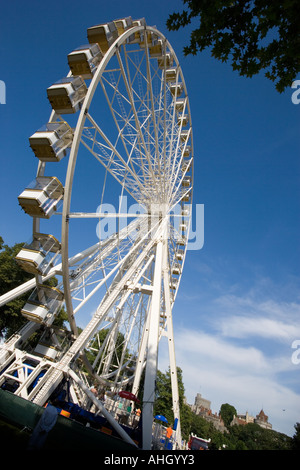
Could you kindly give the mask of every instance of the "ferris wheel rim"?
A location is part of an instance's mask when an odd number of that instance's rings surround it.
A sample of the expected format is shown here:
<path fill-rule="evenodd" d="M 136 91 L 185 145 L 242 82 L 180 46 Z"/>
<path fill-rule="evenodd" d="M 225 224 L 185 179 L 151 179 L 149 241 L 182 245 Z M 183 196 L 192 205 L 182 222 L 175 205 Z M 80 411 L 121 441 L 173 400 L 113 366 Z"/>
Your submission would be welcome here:
<path fill-rule="evenodd" d="M 89 86 L 79 114 L 74 133 L 74 136 L 70 152 L 64 189 L 63 209 L 62 214 L 61 246 L 62 273 L 65 302 L 70 325 L 74 333 L 77 334 L 77 328 L 73 312 L 72 297 L 70 288 L 69 275 L 70 270 L 69 261 L 69 219 L 73 180 L 81 137 L 90 106 L 102 75 L 111 59 L 116 53 L 121 45 L 125 44 L 127 38 L 132 34 L 138 32 L 145 31 L 154 33 L 167 44 L 177 67 L 180 69 L 180 76 L 186 96 L 188 97 L 186 85 L 176 53 L 167 39 L 156 27 L 148 26 L 136 26 L 122 33 L 109 48 L 105 54 Z M 187 100 L 188 113 L 190 121 L 191 136 L 192 138 L 192 127 L 190 105 L 188 98 Z M 192 202 L 193 185 L 192 181 L 190 193 Z M 145 34 L 147 55 L 149 54 L 147 44 L 147 36 Z M 182 265 L 183 268 L 186 252 L 186 246 Z M 193 157 L 193 142 L 191 138 L 192 154 Z M 179 286 L 180 278 L 177 282 Z"/>
<path fill-rule="evenodd" d="M 135 393 L 139 389 L 143 367 L 145 371 L 143 406 L 143 437 L 147 450 L 152 436 L 153 409 L 158 353 L 158 346 L 161 336 L 167 337 L 170 363 L 173 410 L 175 419 L 180 418 L 176 363 L 175 359 L 172 309 L 178 288 L 173 289 L 171 262 L 179 260 L 178 285 L 180 281 L 187 250 L 187 244 L 177 242 L 175 234 L 174 214 L 171 223 L 167 217 L 176 203 L 176 198 L 180 197 L 182 222 L 188 236 L 191 220 L 191 213 L 185 214 L 185 201 L 192 202 L 193 175 L 183 182 L 188 169 L 193 169 L 193 144 L 190 105 L 183 74 L 174 50 L 163 34 L 153 27 L 144 26 L 131 28 L 120 35 L 103 56 L 98 47 L 95 71 L 89 61 L 91 82 L 88 88 L 82 78 L 69 72 L 68 79 L 64 78 L 50 87 L 53 93 L 53 86 L 57 93 L 54 100 L 49 99 L 53 109 L 50 119 L 46 125 L 48 144 L 43 144 L 40 151 L 31 146 L 39 160 L 36 178 L 21 194 L 18 199 L 21 206 L 33 219 L 33 237 L 16 259 L 26 271 L 35 274 L 36 287 L 21 312 L 23 316 L 29 320 L 19 336 L 15 335 L 10 343 L 10 347 L 5 349 L 5 361 L 8 352 L 7 361 L 13 360 L 11 370 L 16 372 L 23 369 L 20 364 L 26 364 L 28 353 L 26 342 L 30 334 L 38 328 L 42 328 L 42 333 L 38 340 L 38 346 L 30 356 L 36 373 L 17 378 L 17 387 L 14 392 L 37 404 L 43 405 L 58 388 L 65 385 L 64 380 L 67 375 L 71 378 L 71 386 L 80 383 L 80 378 L 73 372 L 78 370 L 80 375 L 85 374 L 78 359 L 85 360 L 93 348 L 96 354 L 90 356 L 89 366 L 95 365 L 96 373 L 88 374 L 87 382 L 95 379 L 102 383 L 109 385 L 112 391 L 114 385 L 119 387 L 133 380 L 132 389 Z M 164 133 L 160 131 L 160 136 L 164 137 L 163 144 L 166 144 L 166 130 L 174 129 L 174 121 L 176 121 L 176 140 L 174 148 L 169 142 L 169 166 L 162 167 L 167 175 L 172 176 L 171 183 L 168 187 L 168 197 L 175 186 L 176 192 L 168 200 L 168 207 L 162 207 L 166 200 L 159 196 L 157 184 L 150 196 L 162 205 L 155 212 L 157 219 L 156 224 L 149 229 L 144 226 L 138 235 L 120 248 L 120 239 L 119 232 L 115 234 L 116 240 L 109 238 L 107 244 L 116 241 L 117 245 L 108 246 L 98 243 L 79 252 L 69 258 L 69 222 L 76 213 L 70 213 L 73 181 L 81 136 L 86 119 L 90 119 L 89 108 L 101 77 L 112 57 L 119 52 L 116 75 L 121 72 L 120 49 L 125 40 L 131 33 L 142 31 L 151 32 L 164 40 L 164 47 L 159 54 L 151 57 L 164 57 L 163 66 L 163 74 L 160 73 L 162 62 L 156 62 L 156 77 L 159 84 L 164 84 L 164 101 L 159 94 L 162 105 L 153 115 L 153 125 L 147 128 L 149 148 L 153 149 L 153 127 L 164 122 Z M 105 282 L 112 275 L 112 282 L 104 288 L 104 294 L 88 324 L 79 335 L 73 334 L 66 328 L 57 328 L 53 322 L 60 312 L 64 302 L 69 297 L 72 307 L 68 312 L 71 329 L 75 334 L 77 329 L 72 302 L 85 300 L 85 287 L 89 288 L 100 280 Z M 61 243 L 52 244 L 54 236 L 48 233 L 39 233 L 40 218 L 49 219 L 55 211 L 61 224 Z M 59 167 L 57 176 L 45 176 L 46 162 L 57 162 L 67 155 L 71 148 L 69 160 L 66 159 L 67 173 L 65 188 L 57 178 L 62 170 L 66 175 L 64 165 Z M 173 54 L 168 63 L 176 62 L 176 83 L 166 84 L 167 48 Z M 142 60 L 146 57 L 149 68 L 150 45 L 146 34 L 131 42 L 139 42 Z M 184 107 L 178 108 L 178 102 L 172 101 L 172 95 L 176 98 L 179 72 L 185 90 Z M 146 85 L 146 92 L 136 93 L 136 97 L 142 96 L 142 120 L 149 109 L 149 90 Z M 56 275 L 62 276 L 65 292 L 47 285 L 46 281 Z M 75 113 L 81 108 L 80 112 L 75 117 L 77 121 L 75 132 L 60 115 Z M 32 288 L 34 285 L 31 281 L 4 299 L 11 299 Z M 73 387 L 74 398 L 85 408 L 87 400 Z M 149 185 L 161 179 L 161 175 L 151 181 L 148 173 L 140 175 L 140 180 Z M 184 118 L 183 114 L 187 104 L 189 119 L 189 129 L 182 132 Z M 77 101 L 71 99 L 72 85 L 75 92 L 80 86 L 85 89 Z M 168 105 L 174 111 L 168 114 L 168 126 L 160 114 L 162 107 L 165 112 Z M 102 261 L 101 257 L 109 255 L 116 248 L 104 269 L 96 264 Z M 119 334 L 124 335 L 121 339 L 121 353 L 114 363 L 112 354 L 117 353 Z M 192 154 L 188 161 L 182 157 L 190 157 L 185 145 L 190 136 Z M 127 123 L 133 118 L 130 112 L 118 115 Z M 130 152 L 123 143 L 127 156 L 133 154 L 134 144 L 128 140 Z M 40 371 L 44 377 L 32 386 L 32 380 Z M 63 92 L 67 93 L 68 102 L 56 98 Z M 36 146 L 40 138 L 39 130 L 32 136 Z M 160 143 L 160 151 L 156 157 L 158 163 L 165 149 Z M 91 281 L 84 283 L 85 274 L 97 277 Z M 67 144 L 60 135 L 67 126 Z M 63 213 L 57 212 L 57 204 L 63 200 Z M 81 283 L 78 289 L 82 289 L 82 298 L 76 298 L 76 288 Z M 150 79 L 152 86 L 152 76 L 141 72 L 141 79 Z M 80 388 L 89 397 L 91 392 L 81 383 Z M 104 332 L 108 336 L 108 341 L 101 341 L 100 332 Z M 141 153 L 141 158 L 136 158 L 134 164 L 142 162 L 145 154 Z M 96 43 L 86 50 L 87 54 L 95 50 Z M 99 257 L 92 258 L 94 249 L 98 249 Z M 179 420 L 177 429 L 179 443 L 181 439 Z M 158 44 L 155 37 L 151 37 L 151 46 Z M 125 46 L 122 50 L 126 60 L 128 56 Z M 98 351 L 94 346 L 93 341 L 99 341 Z M 124 183 L 129 181 L 120 170 Z M 46 371 L 44 357 L 48 354 Z M 132 125 L 133 131 L 138 132 L 138 123 L 136 128 Z M 133 231 L 137 227 L 133 224 L 129 226 Z M 170 171 L 176 167 L 176 176 Z M 184 249 L 176 251 L 178 246 L 184 246 Z M 6 381 L 6 368 L 2 375 Z M 52 144 L 58 146 L 59 150 L 52 148 Z M 90 215 L 83 212 L 78 217 Z M 130 330 L 136 329 L 132 338 Z M 60 255 L 64 262 L 57 262 Z M 183 136 L 185 144 L 179 143 Z M 166 100 L 166 89 L 168 89 L 168 100 Z M 20 351 L 20 355 L 15 355 L 15 351 Z M 186 199 L 187 191 L 191 197 Z M 130 72 L 127 66 L 127 71 L 130 79 Z M 58 84 L 65 84 L 57 89 Z M 146 221 L 151 215 L 151 211 L 147 216 Z M 113 103 L 107 99 L 108 105 Z M 98 159 L 102 163 L 100 153 Z M 190 179 L 192 184 L 188 189 Z M 45 258 L 51 251 L 51 256 Z M 109 381 L 114 376 L 114 382 Z M 96 403 L 96 407 L 103 408 Z M 148 236 L 154 233 L 155 237 Z M 85 63 L 81 65 L 84 70 Z M 122 90 L 120 95 L 124 98 Z M 108 24 L 103 25 L 108 28 Z"/>

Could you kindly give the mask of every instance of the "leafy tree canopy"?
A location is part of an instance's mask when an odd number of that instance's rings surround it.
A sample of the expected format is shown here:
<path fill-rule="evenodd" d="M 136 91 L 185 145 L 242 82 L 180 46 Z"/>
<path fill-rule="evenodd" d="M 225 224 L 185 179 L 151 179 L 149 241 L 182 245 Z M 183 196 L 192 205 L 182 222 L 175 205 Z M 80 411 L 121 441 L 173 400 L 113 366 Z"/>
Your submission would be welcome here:
<path fill-rule="evenodd" d="M 158 370 L 156 382 L 156 398 L 154 406 L 154 415 L 161 414 L 167 418 L 169 424 L 173 425 L 174 421 L 174 416 L 172 406 L 172 396 L 171 375 L 170 368 L 165 374 Z M 192 413 L 188 405 L 184 401 L 184 394 L 185 392 L 183 382 L 182 371 L 178 366 L 177 369 L 178 388 L 179 396 L 180 417 L 182 434 L 186 440 L 188 438 L 192 421 Z"/>
<path fill-rule="evenodd" d="M 292 438 L 282 433 L 269 429 L 265 429 L 254 423 L 250 423 L 240 426 L 237 425 L 231 426 L 229 430 L 230 434 L 230 441 L 235 450 L 291 450 L 292 442 Z"/>
<path fill-rule="evenodd" d="M 290 87 L 300 69 L 300 10 L 298 0 L 284 0 L 280 1 L 268 0 L 182 0 L 187 8 L 181 13 L 172 13 L 167 20 L 167 26 L 169 30 L 177 30 L 190 24 L 195 25 L 190 37 L 190 44 L 184 47 L 184 55 L 196 53 L 210 47 L 212 56 L 224 62 L 230 59 L 233 70 L 238 71 L 241 76 L 251 77 L 264 69 L 267 78 L 276 83 L 276 89 L 281 93 L 286 87 Z"/>
<path fill-rule="evenodd" d="M 300 423 L 296 423 L 294 427 L 295 427 L 295 433 L 293 437 L 292 446 L 293 450 L 300 450 Z"/>
<path fill-rule="evenodd" d="M 2 237 L 0 235 L 0 296 L 33 278 L 33 275 L 26 272 L 19 266 L 15 259 L 16 256 L 22 248 L 23 243 L 17 243 L 11 247 L 5 244 Z M 21 315 L 21 310 L 25 304 L 31 292 L 28 292 L 23 295 L 16 298 L 4 305 L 0 307 L 0 338 L 7 339 L 24 325 L 28 320 Z M 54 322 L 56 326 L 63 327 L 64 323 L 67 319 L 67 315 L 63 307 Z M 53 277 L 46 282 L 47 285 L 53 286 L 57 286 L 57 279 Z"/>
<path fill-rule="evenodd" d="M 220 414 L 223 420 L 226 427 L 229 428 L 230 425 L 233 419 L 233 417 L 237 415 L 237 412 L 235 408 L 231 405 L 227 403 L 226 404 L 222 404 L 220 410 Z"/>
<path fill-rule="evenodd" d="M 23 245 L 22 243 L 18 243 L 11 247 L 5 244 L 1 236 L 0 239 L 0 296 L 13 289 L 32 278 L 32 274 L 28 274 L 19 266 L 15 260 L 15 257 L 21 249 Z M 21 309 L 24 305 L 29 293 L 15 299 L 0 308 L 0 337 L 7 338 L 17 331 L 26 321 L 24 317 L 20 314 Z"/>

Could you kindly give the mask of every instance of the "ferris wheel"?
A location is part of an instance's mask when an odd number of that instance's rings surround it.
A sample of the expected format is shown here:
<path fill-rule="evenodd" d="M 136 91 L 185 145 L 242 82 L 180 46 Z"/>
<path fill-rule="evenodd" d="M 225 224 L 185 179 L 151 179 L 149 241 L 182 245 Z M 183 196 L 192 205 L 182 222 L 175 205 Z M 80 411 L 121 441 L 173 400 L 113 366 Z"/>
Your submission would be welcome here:
<path fill-rule="evenodd" d="M 74 384 L 72 391 L 74 400 L 83 407 L 89 390 L 87 376 L 109 391 L 130 390 L 134 397 L 143 387 L 143 437 L 145 449 L 150 447 L 159 345 L 163 337 L 167 338 L 173 399 L 174 416 L 178 422 L 177 435 L 180 440 L 179 402 L 172 317 L 172 312 L 185 261 L 190 223 L 193 181 L 193 147 L 190 105 L 182 71 L 175 53 L 165 36 L 154 27 L 148 26 L 144 19 L 134 21 L 129 17 L 87 29 L 88 44 L 78 48 L 68 54 L 69 74 L 47 88 L 47 96 L 52 109 L 48 122 L 28 139 L 37 161 L 37 172 L 35 178 L 18 197 L 20 206 L 33 220 L 32 237 L 22 248 L 16 259 L 23 268 L 34 275 L 33 279 L 0 299 L 4 303 L 30 289 L 34 288 L 22 312 L 29 322 L 2 346 L 0 353 L 1 374 L 0 386 L 17 376 L 14 393 L 42 406 L 67 375 Z M 31 334 L 38 329 L 43 332 L 34 352 L 22 348 Z M 63 305 L 67 311 L 69 330 L 55 326 L 55 320 Z M 55 287 L 46 281 L 54 277 L 58 280 Z M 20 364 L 27 364 L 20 375 Z"/>

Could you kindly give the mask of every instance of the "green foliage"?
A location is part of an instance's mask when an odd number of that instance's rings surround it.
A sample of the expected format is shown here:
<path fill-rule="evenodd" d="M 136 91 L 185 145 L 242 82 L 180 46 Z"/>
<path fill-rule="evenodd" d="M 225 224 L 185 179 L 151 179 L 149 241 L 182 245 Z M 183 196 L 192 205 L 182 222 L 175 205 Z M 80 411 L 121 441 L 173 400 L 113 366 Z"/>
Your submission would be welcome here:
<path fill-rule="evenodd" d="M 25 272 L 18 264 L 15 259 L 16 256 L 22 248 L 23 243 L 16 243 L 14 246 L 10 247 L 4 243 L 3 239 L 0 235 L 0 296 L 33 278 L 32 274 Z M 6 304 L 0 307 L 0 338 L 8 339 L 8 338 L 17 331 L 28 321 L 21 314 L 21 310 L 26 302 L 31 292 L 30 291 Z M 62 327 L 67 319 L 67 314 L 63 307 L 54 321 L 54 325 Z M 57 278 L 51 278 L 45 284 L 55 287 L 57 284 Z"/>
<path fill-rule="evenodd" d="M 172 406 L 172 397 L 171 376 L 170 369 L 164 374 L 158 370 L 156 382 L 156 399 L 154 405 L 154 415 L 161 414 L 167 418 L 169 424 L 174 424 L 174 416 Z M 184 403 L 184 388 L 182 374 L 182 370 L 177 367 L 178 390 L 179 394 L 180 417 L 181 425 L 181 431 L 184 438 L 188 440 L 192 418 L 192 413 L 188 405 Z"/>
<path fill-rule="evenodd" d="M 254 423 L 247 423 L 249 424 L 238 426 L 237 424 L 229 428 L 230 436 L 230 440 L 235 449 L 236 450 L 291 450 L 292 440 L 290 437 L 269 429 L 265 429 Z M 243 449 L 241 447 L 241 443 L 243 443 Z"/>
<path fill-rule="evenodd" d="M 212 434 L 213 433 L 215 429 L 212 424 L 213 423 L 210 423 L 202 417 L 193 413 L 192 418 L 190 432 L 196 435 L 205 439 L 207 439 L 211 438 Z"/>
<path fill-rule="evenodd" d="M 15 260 L 15 257 L 23 246 L 23 243 L 18 243 L 11 247 L 4 244 L 2 237 L 0 237 L 0 296 L 13 289 L 32 278 L 32 275 L 27 273 L 19 266 Z M 27 293 L 22 296 L 15 299 L 0 308 L 0 337 L 7 338 L 17 331 L 26 321 L 20 313 L 21 308 L 23 307 L 30 293 Z"/>
<path fill-rule="evenodd" d="M 292 440 L 292 449 L 295 450 L 300 450 L 300 423 L 296 423 L 294 427 L 295 427 L 295 433 Z"/>
<path fill-rule="evenodd" d="M 233 417 L 237 415 L 237 411 L 236 410 L 233 406 L 226 403 L 227 404 L 222 404 L 220 410 L 220 414 L 223 420 L 226 427 L 229 428 L 230 425 L 233 419 Z"/>
<path fill-rule="evenodd" d="M 154 406 L 154 415 L 160 414 L 166 417 L 169 423 L 174 423 L 174 417 L 172 407 L 172 391 L 171 386 L 170 369 L 164 374 L 158 370 L 156 380 L 156 398 Z"/>
<path fill-rule="evenodd" d="M 184 47 L 184 55 L 194 54 L 207 48 L 211 48 L 211 55 L 223 62 L 231 61 L 232 69 L 238 71 L 241 76 L 251 77 L 264 69 L 267 78 L 276 83 L 276 91 L 283 92 L 286 87 L 290 87 L 300 69 L 300 42 L 299 35 L 300 13 L 298 0 L 284 0 L 280 2 L 271 0 L 182 0 L 187 7 L 182 13 L 174 13 L 170 15 L 167 21 L 168 30 L 177 30 L 182 27 L 192 24 L 196 26 L 191 33 L 189 45 Z"/>

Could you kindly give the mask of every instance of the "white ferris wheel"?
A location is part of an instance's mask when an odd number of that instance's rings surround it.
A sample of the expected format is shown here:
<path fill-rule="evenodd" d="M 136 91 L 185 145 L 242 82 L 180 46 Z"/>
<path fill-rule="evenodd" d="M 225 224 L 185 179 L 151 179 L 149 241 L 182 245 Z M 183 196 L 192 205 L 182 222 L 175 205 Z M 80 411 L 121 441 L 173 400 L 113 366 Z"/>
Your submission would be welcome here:
<path fill-rule="evenodd" d="M 33 220 L 33 235 L 17 256 L 18 263 L 33 276 L 32 280 L 3 296 L 0 300 L 2 304 L 34 288 L 22 312 L 29 322 L 0 348 L 0 386 L 10 384 L 13 393 L 42 406 L 67 375 L 71 386 L 73 400 L 82 407 L 90 393 L 87 377 L 92 377 L 93 382 L 113 393 L 126 389 L 135 396 L 143 387 L 143 446 L 150 449 L 159 343 L 162 337 L 167 337 L 173 400 L 173 411 L 178 423 L 177 436 L 180 441 L 179 402 L 173 333 L 172 312 L 185 260 L 191 215 L 193 176 L 193 154 L 192 127 L 189 101 L 183 74 L 174 50 L 161 32 L 147 25 L 144 19 L 133 21 L 131 17 L 87 28 L 88 44 L 76 49 L 67 56 L 70 71 L 66 77 L 48 87 L 47 94 L 52 110 L 48 123 L 30 137 L 29 142 L 37 161 L 37 174 L 18 198 L 20 206 Z M 56 328 L 54 320 L 63 305 L 68 314 L 69 329 Z M 26 349 L 26 341 L 37 329 L 43 333 L 33 352 Z M 53 276 L 59 281 L 56 287 L 50 287 L 47 282 Z M 99 400 L 94 400 L 96 408 L 101 406 Z M 108 411 L 100 409 L 109 418 Z"/>

